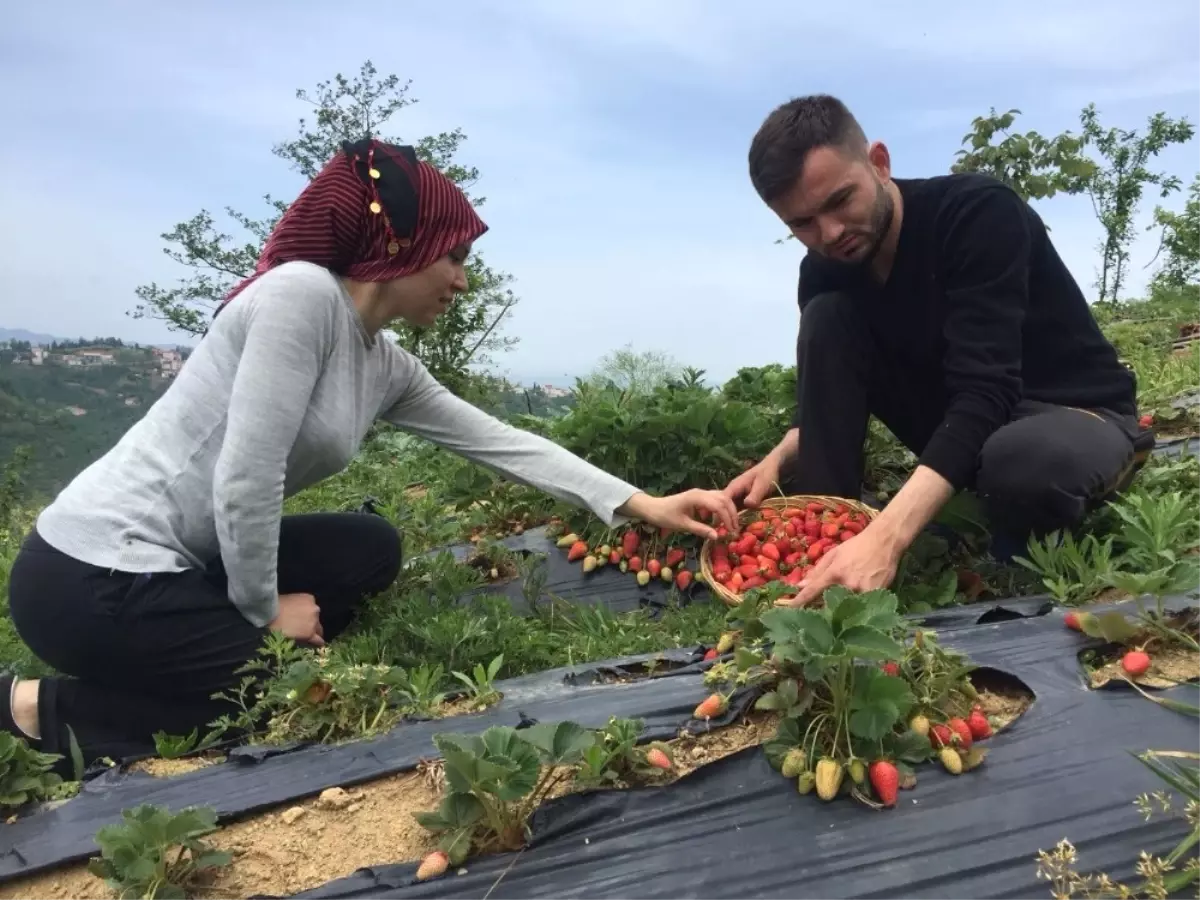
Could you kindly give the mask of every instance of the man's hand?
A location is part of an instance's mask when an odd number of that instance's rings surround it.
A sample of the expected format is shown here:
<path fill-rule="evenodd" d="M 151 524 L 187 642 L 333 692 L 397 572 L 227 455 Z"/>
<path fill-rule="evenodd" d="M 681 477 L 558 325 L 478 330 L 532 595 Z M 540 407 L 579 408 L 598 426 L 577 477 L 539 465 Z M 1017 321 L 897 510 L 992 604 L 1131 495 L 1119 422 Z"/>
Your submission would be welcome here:
<path fill-rule="evenodd" d="M 706 539 L 717 539 L 717 534 L 714 528 L 694 518 L 700 510 L 716 515 L 719 521 L 732 531 L 737 529 L 737 512 L 732 500 L 719 491 L 694 489 L 661 498 L 653 497 L 643 493 L 636 494 L 617 512 L 672 531 L 686 531 Z"/>
<path fill-rule="evenodd" d="M 801 590 L 795 597 L 778 600 L 777 606 L 803 606 L 818 598 L 827 587 L 838 584 L 858 593 L 889 587 L 895 577 L 900 557 L 903 552 L 894 538 L 877 527 L 878 522 L 873 522 L 859 535 L 825 553 L 800 584 Z"/>
<path fill-rule="evenodd" d="M 793 429 L 788 432 L 780 443 L 760 462 L 732 480 L 723 491 L 730 500 L 746 509 L 756 509 L 767 496 L 777 490 L 785 462 L 795 457 L 799 449 L 799 429 Z"/>
<path fill-rule="evenodd" d="M 874 521 L 858 536 L 823 555 L 801 584 L 801 591 L 792 599 L 779 601 L 780 605 L 802 606 L 819 597 L 824 589 L 834 584 L 840 584 L 853 591 L 860 592 L 889 587 L 895 576 L 899 560 L 918 535 L 955 492 L 947 480 L 930 468 L 920 465 L 893 499 Z"/>
<path fill-rule="evenodd" d="M 320 610 L 313 595 L 308 593 L 293 593 L 279 596 L 278 614 L 268 627 L 299 643 L 315 646 L 324 646 L 323 631 L 320 621 Z"/>
<path fill-rule="evenodd" d="M 756 509 L 765 498 L 776 490 L 780 475 L 779 466 L 769 454 L 760 462 L 732 480 L 722 492 L 733 502 L 747 509 Z"/>

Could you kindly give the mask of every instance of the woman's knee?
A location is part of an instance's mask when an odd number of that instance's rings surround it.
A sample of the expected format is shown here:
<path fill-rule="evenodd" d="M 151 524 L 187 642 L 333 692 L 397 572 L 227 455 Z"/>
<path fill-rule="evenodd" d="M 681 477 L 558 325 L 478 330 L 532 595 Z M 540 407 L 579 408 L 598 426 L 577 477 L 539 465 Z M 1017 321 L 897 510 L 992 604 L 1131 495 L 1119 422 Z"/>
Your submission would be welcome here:
<path fill-rule="evenodd" d="M 367 593 L 379 593 L 391 586 L 399 575 L 403 560 L 402 535 L 385 517 L 369 513 L 361 513 L 362 519 L 358 526 L 361 530 L 362 546 L 371 562 L 367 588 Z"/>

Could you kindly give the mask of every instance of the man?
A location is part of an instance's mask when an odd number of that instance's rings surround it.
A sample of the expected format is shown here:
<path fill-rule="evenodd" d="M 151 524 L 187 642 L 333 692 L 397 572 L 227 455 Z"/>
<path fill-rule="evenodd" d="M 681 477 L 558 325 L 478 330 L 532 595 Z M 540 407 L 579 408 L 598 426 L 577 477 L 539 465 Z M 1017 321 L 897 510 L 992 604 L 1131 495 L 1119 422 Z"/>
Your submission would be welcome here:
<path fill-rule="evenodd" d="M 1097 326 L 1079 287 L 1058 255 L 1039 216 L 1009 186 L 978 173 L 894 180 L 886 145 L 869 142 L 851 112 L 836 98 L 822 95 L 796 99 L 774 110 L 754 137 L 749 154 L 750 178 L 761 198 L 809 250 L 800 267 L 799 298 L 801 321 L 797 346 L 797 406 L 792 428 L 768 457 L 727 485 L 731 498 L 752 509 L 781 482 L 789 492 L 859 497 L 863 473 L 863 447 L 870 414 L 879 418 L 920 461 L 905 485 L 861 536 L 821 558 L 792 603 L 802 606 L 835 582 L 860 592 L 890 585 L 903 552 L 957 490 L 970 487 L 981 494 L 994 528 L 1016 539 L 1079 523 L 1089 510 L 1126 483 L 1137 465 L 1136 381 Z"/>

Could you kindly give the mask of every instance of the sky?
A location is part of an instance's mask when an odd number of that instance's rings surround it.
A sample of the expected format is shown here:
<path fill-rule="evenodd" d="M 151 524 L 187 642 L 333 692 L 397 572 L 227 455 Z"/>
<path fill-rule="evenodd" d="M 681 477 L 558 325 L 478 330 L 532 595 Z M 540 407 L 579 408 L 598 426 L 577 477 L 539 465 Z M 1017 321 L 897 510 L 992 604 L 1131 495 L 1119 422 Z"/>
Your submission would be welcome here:
<path fill-rule="evenodd" d="M 794 362 L 797 268 L 803 252 L 756 196 L 749 183 L 745 156 L 752 134 L 773 107 L 795 96 L 826 91 L 846 101 L 871 138 L 887 143 L 898 178 L 946 173 L 973 118 L 991 108 L 1023 110 L 1017 126 L 1050 134 L 1079 129 L 1079 110 L 1095 101 L 1104 125 L 1140 129 L 1157 110 L 1200 123 L 1200 6 L 1193 0 L 1013 0 L 1001 16 L 985 4 L 926 0 L 815 4 L 762 1 L 744 6 L 706 0 L 479 0 L 339 6 L 310 0 L 192 3 L 60 0 L 52 4 L 9 4 L 0 33 L 0 108 L 9 138 L 0 143 L 5 178 L 0 207 L 0 325 L 65 336 L 114 334 L 148 344 L 180 339 L 160 324 L 128 317 L 141 283 L 172 284 L 186 272 L 164 255 L 161 234 L 201 210 L 264 213 L 263 194 L 293 198 L 304 183 L 270 148 L 294 136 L 307 107 L 294 94 L 337 74 L 355 75 L 364 60 L 411 83 L 409 105 L 392 120 L 387 133 L 409 140 L 459 127 L 468 135 L 459 159 L 478 168 L 489 232 L 475 245 L 490 265 L 512 275 L 519 301 L 504 329 L 521 343 L 497 362 L 515 380 L 567 384 L 616 347 L 661 351 L 722 380 L 743 366 Z M 1058 249 L 1087 293 L 1093 294 L 1101 229 L 1086 196 L 1037 202 Z M 1198 143 L 1162 153 L 1155 165 L 1188 181 L 1200 166 Z M 1157 241 L 1147 232 L 1134 248 L 1132 291 L 1144 285 Z M 1147 196 L 1140 216 L 1148 225 L 1157 197 Z"/>

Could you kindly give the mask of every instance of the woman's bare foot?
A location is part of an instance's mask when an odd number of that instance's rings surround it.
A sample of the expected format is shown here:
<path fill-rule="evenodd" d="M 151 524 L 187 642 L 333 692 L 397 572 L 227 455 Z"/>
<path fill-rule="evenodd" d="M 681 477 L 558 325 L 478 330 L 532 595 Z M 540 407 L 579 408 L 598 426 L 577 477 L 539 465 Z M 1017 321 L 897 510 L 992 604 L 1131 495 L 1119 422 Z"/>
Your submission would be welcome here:
<path fill-rule="evenodd" d="M 38 710 L 39 681 L 16 681 L 14 687 L 11 699 L 11 711 L 14 722 L 25 734 L 34 739 L 40 739 L 40 732 Z"/>

